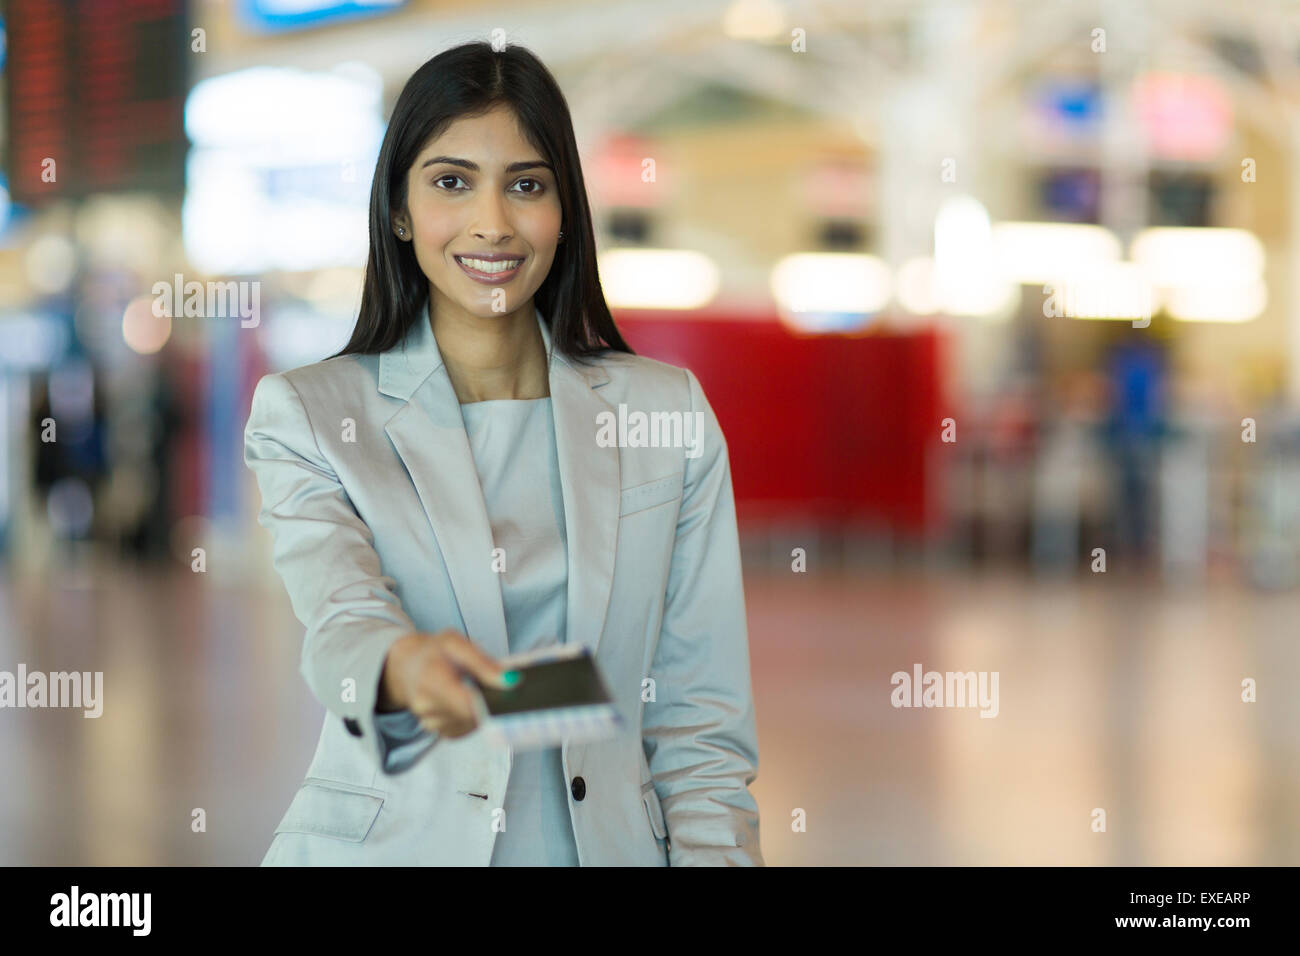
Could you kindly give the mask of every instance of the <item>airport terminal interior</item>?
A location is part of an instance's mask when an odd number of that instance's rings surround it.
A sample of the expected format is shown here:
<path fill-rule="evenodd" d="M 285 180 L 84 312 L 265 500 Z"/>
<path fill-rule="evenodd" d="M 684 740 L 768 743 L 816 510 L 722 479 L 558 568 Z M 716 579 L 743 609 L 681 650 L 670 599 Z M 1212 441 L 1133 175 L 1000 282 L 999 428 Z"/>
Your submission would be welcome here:
<path fill-rule="evenodd" d="M 75 708 L 0 706 L 0 863 L 27 865 L 257 865 L 312 758 L 326 713 L 299 673 L 303 630 L 274 566 L 242 440 L 253 389 L 262 376 L 323 360 L 348 341 L 360 303 L 372 175 L 395 97 L 420 64 L 452 45 L 475 40 L 526 45 L 554 72 L 572 114 L 595 231 L 602 288 L 618 326 L 635 352 L 692 370 L 725 433 L 739 532 L 760 765 L 752 788 L 768 865 L 1294 865 L 1300 861 L 1300 646 L 1300 2 L 1227 6 L 1202 0 L 1066 3 L 1019 0 L 501 0 L 163 0 L 66 5 L 10 0 L 0 61 L 5 166 L 0 219 L 0 671 L 104 673 L 99 716 Z M 980 675 L 979 700 L 911 693 L 926 673 Z"/>

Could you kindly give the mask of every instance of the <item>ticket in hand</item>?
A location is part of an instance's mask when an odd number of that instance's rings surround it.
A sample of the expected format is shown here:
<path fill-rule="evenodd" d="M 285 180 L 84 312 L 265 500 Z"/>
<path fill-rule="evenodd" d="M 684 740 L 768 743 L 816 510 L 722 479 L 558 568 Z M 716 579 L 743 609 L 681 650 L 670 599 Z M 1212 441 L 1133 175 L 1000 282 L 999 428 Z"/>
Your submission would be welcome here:
<path fill-rule="evenodd" d="M 518 751 L 557 746 L 567 742 L 587 742 L 612 737 L 620 731 L 622 723 L 588 648 L 582 645 L 558 645 L 498 660 L 503 667 L 519 671 L 523 680 L 508 689 L 491 688 L 472 680 L 479 726 L 489 737 Z"/>

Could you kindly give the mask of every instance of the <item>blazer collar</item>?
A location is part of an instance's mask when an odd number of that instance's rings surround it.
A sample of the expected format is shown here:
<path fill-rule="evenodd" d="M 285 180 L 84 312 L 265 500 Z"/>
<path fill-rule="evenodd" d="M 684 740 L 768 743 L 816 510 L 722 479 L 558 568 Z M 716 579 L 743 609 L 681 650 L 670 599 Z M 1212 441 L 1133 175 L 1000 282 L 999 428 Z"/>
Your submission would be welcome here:
<path fill-rule="evenodd" d="M 468 636 L 496 658 L 509 654 L 499 574 L 492 570 L 493 536 L 459 403 L 438 349 L 427 307 L 400 344 L 380 355 L 378 390 L 405 403 L 383 425 L 415 487 L 447 569 Z M 548 356 L 548 377 L 565 516 L 567 555 L 567 642 L 585 644 L 595 655 L 606 616 L 613 580 L 620 507 L 619 448 L 596 443 L 598 414 L 612 410 L 595 389 L 610 379 L 600 365 L 574 363 L 553 349 L 550 330 L 539 309 L 534 308 Z"/>
<path fill-rule="evenodd" d="M 432 329 L 428 301 L 421 313 L 399 344 L 380 355 L 378 382 L 379 391 L 392 397 L 408 400 L 429 375 L 443 367 L 443 361 Z M 558 361 L 579 374 L 595 388 L 609 381 L 608 375 L 600 365 L 586 365 L 572 361 L 562 354 L 554 351 L 549 323 L 545 319 L 539 307 L 534 304 L 534 314 L 543 338 L 548 358 L 548 368 Z"/>

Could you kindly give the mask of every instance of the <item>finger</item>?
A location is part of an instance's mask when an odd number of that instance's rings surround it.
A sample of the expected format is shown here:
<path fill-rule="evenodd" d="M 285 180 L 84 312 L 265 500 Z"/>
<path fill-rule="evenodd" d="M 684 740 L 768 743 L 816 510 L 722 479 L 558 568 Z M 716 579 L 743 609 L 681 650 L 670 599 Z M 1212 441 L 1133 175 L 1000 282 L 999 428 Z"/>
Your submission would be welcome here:
<path fill-rule="evenodd" d="M 430 720 L 426 723 L 422 722 L 426 729 L 449 738 L 454 738 L 466 735 L 476 728 L 476 723 L 452 718 L 439 720 Z"/>
<path fill-rule="evenodd" d="M 467 732 L 477 726 L 477 720 L 473 714 L 464 714 L 452 708 L 441 707 L 437 709 L 423 714 L 418 717 L 421 726 L 430 731 L 440 733 L 446 736 L 453 736 Z"/>
<path fill-rule="evenodd" d="M 429 667 L 412 697 L 409 709 L 419 718 L 433 718 L 446 723 L 451 722 L 468 723 L 472 727 L 477 725 L 474 692 L 463 683 L 459 674 L 451 663 L 441 661 L 430 661 Z"/>
<path fill-rule="evenodd" d="M 429 716 L 421 719 L 420 722 L 422 728 L 429 733 L 441 736 L 455 736 L 452 734 L 448 733 L 448 723 L 442 716 Z"/>
<path fill-rule="evenodd" d="M 498 662 L 467 638 L 462 636 L 455 640 L 448 640 L 443 643 L 442 650 L 456 665 L 483 684 L 503 689 L 514 686 L 523 676 L 516 670 L 512 671 L 502 667 Z M 507 677 L 513 673 L 515 677 Z"/>

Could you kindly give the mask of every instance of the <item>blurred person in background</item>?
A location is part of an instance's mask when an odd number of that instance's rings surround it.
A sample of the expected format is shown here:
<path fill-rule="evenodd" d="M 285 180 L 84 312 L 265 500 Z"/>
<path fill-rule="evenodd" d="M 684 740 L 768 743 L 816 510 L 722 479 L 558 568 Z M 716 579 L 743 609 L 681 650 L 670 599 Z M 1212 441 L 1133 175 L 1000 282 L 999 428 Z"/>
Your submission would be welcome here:
<path fill-rule="evenodd" d="M 92 536 L 95 525 L 95 500 L 107 468 L 105 427 L 106 405 L 101 386 L 87 358 L 78 355 L 52 370 L 33 403 L 32 431 L 36 438 L 34 487 L 43 499 L 50 530 L 57 541 L 65 542 L 86 539 Z"/>
<path fill-rule="evenodd" d="M 327 360 L 259 380 L 245 434 L 245 458 L 263 494 L 259 521 L 274 534 L 274 561 L 306 632 L 301 672 L 328 713 L 307 777 L 277 829 L 263 864 L 638 865 L 761 865 L 758 808 L 748 788 L 757 775 L 757 745 L 735 511 L 726 443 L 698 381 L 690 371 L 632 354 L 612 320 L 597 276 L 594 232 L 568 107 L 551 73 L 525 48 L 472 43 L 440 53 L 414 73 L 400 95 L 381 148 L 370 196 L 370 248 L 359 318 L 348 346 Z M 612 740 L 516 753 L 478 734 L 467 678 L 503 688 L 510 685 L 496 658 L 561 643 L 591 646 L 627 732 Z M 625 409 L 682 416 L 703 426 L 694 448 L 600 441 L 600 417 Z"/>
<path fill-rule="evenodd" d="M 1111 389 L 1111 404 L 1103 430 L 1108 450 L 1115 465 L 1118 484 L 1114 512 L 1117 545 L 1122 552 L 1143 558 L 1150 557 L 1153 531 L 1150 518 L 1155 502 L 1153 490 L 1160 449 L 1159 444 L 1166 432 L 1165 394 L 1167 371 L 1164 352 L 1151 344 L 1125 342 L 1114 345 L 1106 365 Z"/>

